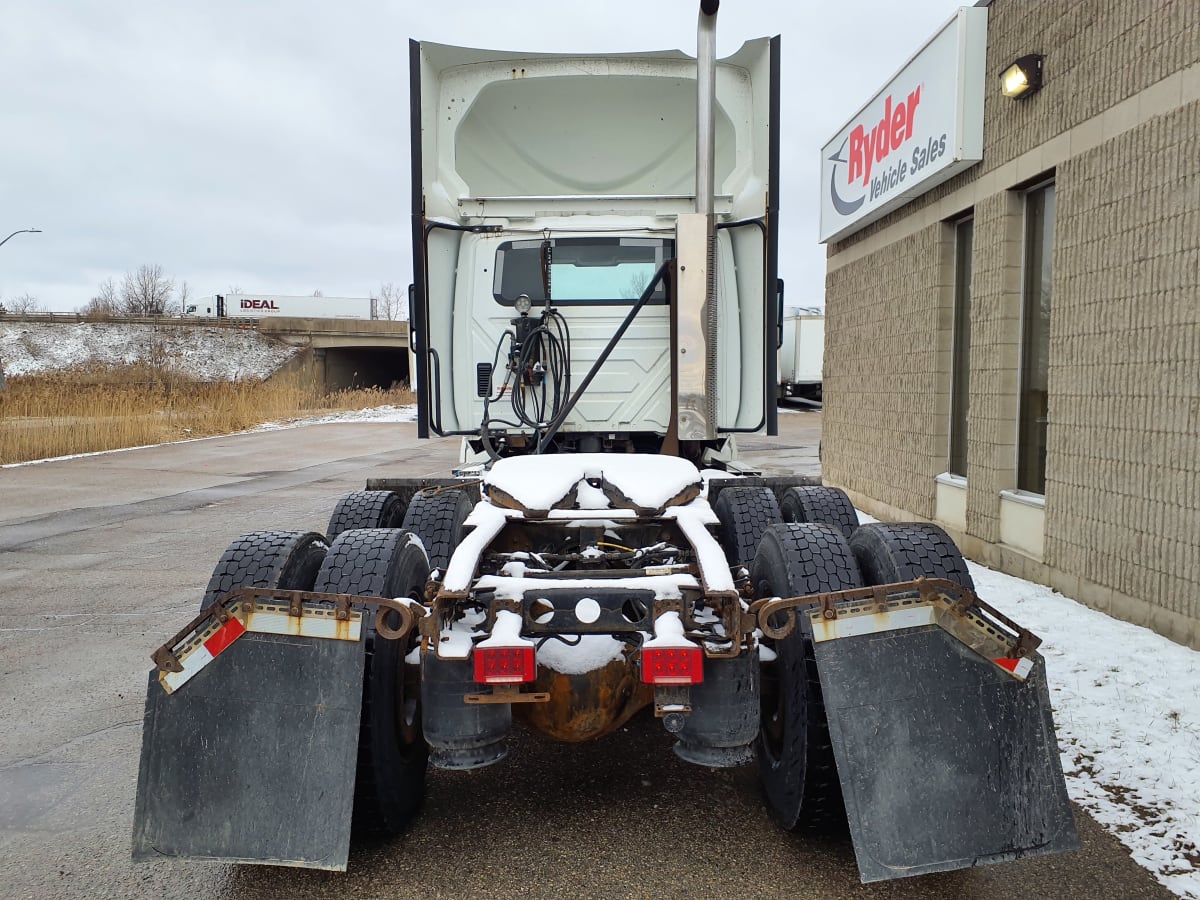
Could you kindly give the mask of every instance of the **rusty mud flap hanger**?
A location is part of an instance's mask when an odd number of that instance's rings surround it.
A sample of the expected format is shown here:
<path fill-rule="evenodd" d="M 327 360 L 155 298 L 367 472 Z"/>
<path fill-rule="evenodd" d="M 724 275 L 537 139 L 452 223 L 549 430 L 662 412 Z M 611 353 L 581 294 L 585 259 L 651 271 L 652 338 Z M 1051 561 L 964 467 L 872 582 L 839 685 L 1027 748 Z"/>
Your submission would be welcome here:
<path fill-rule="evenodd" d="M 390 599 L 243 587 L 206 609 L 152 656 L 156 666 L 149 675 L 134 825 L 134 860 L 174 857 L 345 870 L 349 849 L 364 671 L 364 615 L 374 613 L 377 634 L 390 639 L 407 635 L 424 610 Z"/>
<path fill-rule="evenodd" d="M 766 635 L 782 640 L 798 631 L 812 641 L 833 748 L 858 866 L 864 883 L 947 870 L 1078 848 L 1078 841 L 1061 768 L 1042 658 L 1035 650 L 1041 641 L 954 582 L 920 578 L 912 582 L 803 598 L 755 602 L 750 611 Z"/>

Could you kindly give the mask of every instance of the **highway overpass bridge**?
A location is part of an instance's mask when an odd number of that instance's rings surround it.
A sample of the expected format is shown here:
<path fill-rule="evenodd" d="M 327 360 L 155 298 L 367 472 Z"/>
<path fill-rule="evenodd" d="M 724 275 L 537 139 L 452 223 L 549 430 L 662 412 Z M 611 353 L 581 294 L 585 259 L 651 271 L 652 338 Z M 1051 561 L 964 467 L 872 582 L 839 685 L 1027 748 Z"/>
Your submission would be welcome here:
<path fill-rule="evenodd" d="M 37 322 L 71 326 L 85 323 L 150 325 L 156 328 L 184 328 L 211 327 L 257 329 L 261 334 L 303 349 L 288 367 L 296 371 L 308 371 L 328 388 L 369 387 L 389 388 L 397 382 L 410 383 L 414 365 L 409 349 L 409 334 L 407 321 L 276 317 L 265 318 L 169 316 L 151 317 L 100 316 L 72 313 L 9 314 L 0 316 L 0 322 Z"/>
<path fill-rule="evenodd" d="M 319 379 L 330 389 L 354 387 L 389 387 L 396 382 L 410 382 L 413 365 L 409 349 L 408 323 L 404 321 L 273 317 L 256 320 L 255 326 L 261 334 L 306 349 L 294 365 L 311 367 L 314 377 Z M 220 321 L 225 324 L 243 320 L 225 319 Z"/>

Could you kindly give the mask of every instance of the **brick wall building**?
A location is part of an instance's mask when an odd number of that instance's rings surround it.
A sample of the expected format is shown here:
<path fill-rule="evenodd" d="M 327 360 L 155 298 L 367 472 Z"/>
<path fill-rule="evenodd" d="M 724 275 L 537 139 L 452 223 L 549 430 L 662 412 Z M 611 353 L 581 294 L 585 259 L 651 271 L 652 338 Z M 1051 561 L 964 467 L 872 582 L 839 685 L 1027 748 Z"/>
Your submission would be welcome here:
<path fill-rule="evenodd" d="M 982 160 L 856 232 L 829 243 L 826 300 L 824 467 L 826 482 L 844 487 L 860 507 L 884 519 L 928 519 L 944 525 L 969 557 L 1054 587 L 1092 606 L 1200 648 L 1200 4 L 1190 0 L 993 0 L 987 7 Z M 999 74 L 1028 53 L 1044 56 L 1044 85 L 1018 100 L 1001 95 Z"/>

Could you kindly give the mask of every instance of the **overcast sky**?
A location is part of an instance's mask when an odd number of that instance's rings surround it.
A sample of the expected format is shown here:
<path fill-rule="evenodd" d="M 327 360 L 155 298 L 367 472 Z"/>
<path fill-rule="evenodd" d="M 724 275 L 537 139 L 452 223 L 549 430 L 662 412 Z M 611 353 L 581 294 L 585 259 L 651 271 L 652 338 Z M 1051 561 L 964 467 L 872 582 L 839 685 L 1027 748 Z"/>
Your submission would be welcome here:
<path fill-rule="evenodd" d="M 69 311 L 87 302 L 103 279 L 152 263 L 200 297 L 238 286 L 249 292 L 365 296 L 384 282 L 409 283 L 407 39 L 516 50 L 597 52 L 695 48 L 696 0 L 545 0 L 422 2 L 204 0 L 190 3 L 155 0 L 6 0 L 0 33 L 0 239 L 17 228 L 38 227 L 45 233 L 17 235 L 0 249 L 0 298 L 31 294 L 49 309 Z M 952 0 L 789 0 L 723 0 L 718 23 L 718 54 L 730 55 L 748 38 L 782 34 L 781 276 L 788 280 L 788 305 L 822 302 L 825 249 L 817 243 L 818 149 L 958 7 Z"/>

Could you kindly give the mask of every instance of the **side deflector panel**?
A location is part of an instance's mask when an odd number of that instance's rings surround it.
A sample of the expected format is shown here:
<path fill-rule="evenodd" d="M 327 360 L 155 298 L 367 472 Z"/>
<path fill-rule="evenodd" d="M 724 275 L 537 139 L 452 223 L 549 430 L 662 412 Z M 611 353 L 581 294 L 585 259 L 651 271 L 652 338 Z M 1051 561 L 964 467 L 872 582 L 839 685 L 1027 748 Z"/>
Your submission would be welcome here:
<path fill-rule="evenodd" d="M 858 865 L 864 883 L 1075 849 L 1079 845 L 1062 773 L 1041 656 L 1022 682 L 935 625 L 820 641 L 815 650 L 835 755 Z"/>
<path fill-rule="evenodd" d="M 345 870 L 348 854 L 362 692 L 363 643 L 265 634 L 245 634 L 173 694 L 165 693 L 154 670 L 149 679 L 134 826 L 133 859 L 180 857 Z"/>

